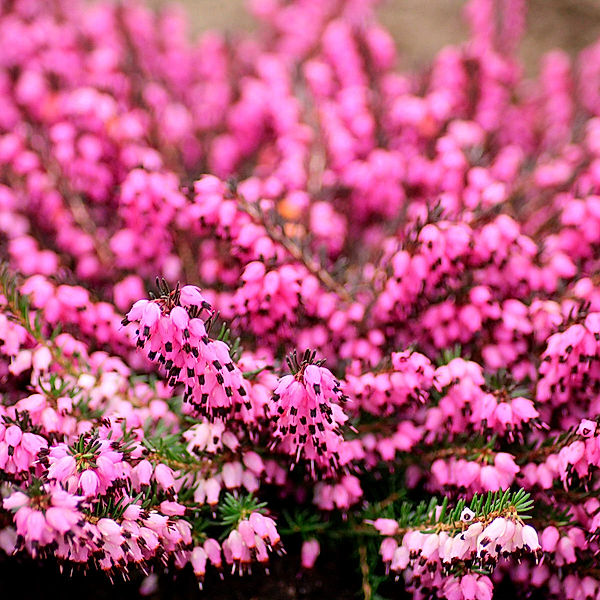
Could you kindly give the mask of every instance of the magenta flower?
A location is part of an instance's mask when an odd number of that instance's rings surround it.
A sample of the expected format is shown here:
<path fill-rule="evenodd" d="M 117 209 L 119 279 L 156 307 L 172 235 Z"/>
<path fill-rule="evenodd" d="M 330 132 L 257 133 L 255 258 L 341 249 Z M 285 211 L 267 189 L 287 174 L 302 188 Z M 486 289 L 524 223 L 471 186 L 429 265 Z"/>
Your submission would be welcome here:
<path fill-rule="evenodd" d="M 51 447 L 48 454 L 48 478 L 61 484 L 72 493 L 79 491 L 86 497 L 92 497 L 106 492 L 125 478 L 125 467 L 122 454 L 112 449 L 110 439 L 96 435 L 82 435 L 71 447 L 61 443 Z"/>
<path fill-rule="evenodd" d="M 21 537 L 29 550 L 35 555 L 37 548 L 59 543 L 68 532 L 77 532 L 84 515 L 78 510 L 83 497 L 70 494 L 58 486 L 46 485 L 36 490 L 31 496 L 21 492 L 15 492 L 4 499 L 3 504 L 4 508 L 15 512 L 15 522 L 17 534 Z"/>
<path fill-rule="evenodd" d="M 244 573 L 267 563 L 272 552 L 300 544 L 305 569 L 340 539 L 361 556 L 366 595 L 375 593 L 368 537 L 379 535 L 382 566 L 416 598 L 487 599 L 513 588 L 516 595 L 576 600 L 600 597 L 600 498 L 600 41 L 578 53 L 555 50 L 542 56 L 536 77 L 517 47 L 526 26 L 526 0 L 467 0 L 464 12 L 471 31 L 468 41 L 445 46 L 424 69 L 404 69 L 392 35 L 379 23 L 375 0 L 252 0 L 248 6 L 260 25 L 234 38 L 213 31 L 189 40 L 183 12 L 152 11 L 139 2 L 10 0 L 0 8 L 0 262 L 0 549 L 56 561 L 64 572 L 100 569 L 115 580 L 148 573 L 143 589 L 151 591 L 159 571 L 185 568 L 210 581 L 210 570 Z M 327 366 L 309 352 L 282 374 L 283 356 L 293 347 L 317 347 Z M 279 533 L 274 510 L 282 510 L 287 524 Z M 158 294 L 144 298 L 157 276 Z"/>

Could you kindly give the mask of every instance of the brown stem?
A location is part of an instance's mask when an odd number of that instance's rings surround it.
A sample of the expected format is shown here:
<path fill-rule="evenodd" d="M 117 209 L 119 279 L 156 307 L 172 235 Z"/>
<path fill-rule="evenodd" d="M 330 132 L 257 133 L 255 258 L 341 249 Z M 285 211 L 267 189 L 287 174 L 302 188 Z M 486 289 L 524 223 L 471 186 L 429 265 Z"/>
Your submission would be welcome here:
<path fill-rule="evenodd" d="M 100 236 L 93 218 L 80 194 L 73 191 L 63 174 L 62 169 L 58 163 L 51 155 L 49 141 L 39 132 L 34 135 L 29 135 L 30 147 L 38 153 L 47 172 L 52 175 L 56 188 L 67 205 L 75 223 L 89 236 L 93 244 L 97 256 L 104 269 L 108 270 L 113 263 L 112 253 L 105 239 Z"/>
<path fill-rule="evenodd" d="M 361 544 L 359 548 L 360 566 L 362 578 L 362 588 L 364 600 L 372 600 L 372 588 L 369 579 L 369 568 L 367 558 L 367 553 L 365 545 Z"/>
<path fill-rule="evenodd" d="M 153 452 L 147 455 L 148 460 L 165 464 L 174 469 L 183 473 L 201 473 L 205 471 L 210 464 L 209 462 L 201 462 L 200 460 L 196 463 L 188 463 L 180 461 L 163 456 L 156 452 Z"/>
<path fill-rule="evenodd" d="M 194 256 L 194 252 L 189 240 L 186 236 L 186 232 L 175 230 L 173 236 L 179 257 L 181 258 L 185 280 L 189 284 L 198 285 L 200 282 L 198 275 L 198 267 L 197 262 Z"/>
<path fill-rule="evenodd" d="M 293 258 L 304 265 L 310 273 L 314 275 L 328 290 L 334 292 L 344 301 L 350 303 L 353 301 L 352 297 L 349 292 L 330 275 L 319 263 L 315 258 L 311 256 L 295 242 L 292 240 L 279 228 L 268 222 L 262 210 L 257 204 L 249 202 L 237 193 L 237 199 L 239 206 L 257 222 L 263 226 L 266 232 L 273 241 L 284 247 Z"/>

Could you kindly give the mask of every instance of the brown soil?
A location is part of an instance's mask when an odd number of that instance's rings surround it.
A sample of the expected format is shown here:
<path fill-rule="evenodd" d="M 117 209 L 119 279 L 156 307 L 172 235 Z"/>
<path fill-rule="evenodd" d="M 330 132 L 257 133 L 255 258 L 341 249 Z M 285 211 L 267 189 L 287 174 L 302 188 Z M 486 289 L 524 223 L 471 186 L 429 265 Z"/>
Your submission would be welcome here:
<path fill-rule="evenodd" d="M 464 0 L 387 0 L 380 9 L 381 21 L 392 31 L 407 66 L 418 66 L 428 63 L 441 47 L 466 39 L 467 31 L 461 17 Z M 535 71 L 541 55 L 550 49 L 561 48 L 573 54 L 600 37 L 600 2 L 596 0 L 529 0 L 528 33 L 522 47 L 522 55 L 530 72 Z M 190 23 L 194 32 L 210 29 L 229 30 L 252 28 L 252 20 L 244 10 L 244 0 L 182 0 L 183 4 L 190 15 Z M 150 0 L 154 6 L 164 5 L 166 0 Z"/>
<path fill-rule="evenodd" d="M 262 568 L 255 566 L 253 574 L 242 577 L 227 575 L 222 580 L 210 571 L 201 592 L 191 570 L 177 571 L 162 576 L 156 593 L 146 597 L 139 595 L 140 576 L 129 582 L 116 581 L 113 585 L 103 573 L 76 573 L 71 577 L 61 575 L 55 564 L 49 563 L 40 564 L 24 558 L 0 558 L 0 588 L 3 598 L 15 597 L 21 600 L 37 600 L 51 598 L 64 600 L 156 600 L 356 600 L 361 585 L 358 568 L 352 561 L 352 557 L 328 552 L 328 562 L 321 557 L 313 571 L 303 573 L 299 568 L 300 558 L 292 547 L 292 555 L 272 558 L 269 574 Z M 394 595 L 397 600 L 406 598 L 401 589 L 396 589 Z"/>

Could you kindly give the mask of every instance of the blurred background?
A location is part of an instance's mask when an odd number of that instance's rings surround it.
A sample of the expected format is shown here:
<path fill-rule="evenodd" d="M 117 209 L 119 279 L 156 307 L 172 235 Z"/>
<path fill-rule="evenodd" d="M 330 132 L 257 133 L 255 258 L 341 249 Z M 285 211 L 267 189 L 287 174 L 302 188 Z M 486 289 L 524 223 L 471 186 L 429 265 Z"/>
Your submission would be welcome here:
<path fill-rule="evenodd" d="M 387 0 L 380 10 L 382 22 L 394 35 L 406 66 L 419 66 L 427 63 L 442 46 L 464 40 L 466 33 L 461 16 L 464 0 Z M 527 35 L 521 51 L 528 72 L 536 71 L 540 55 L 553 48 L 561 48 L 572 54 L 596 40 L 600 35 L 600 0 L 529 0 L 528 27 Z M 253 22 L 244 9 L 244 0 L 180 0 L 189 14 L 192 31 L 197 32 L 212 28 L 221 30 L 250 29 Z M 149 0 L 150 5 L 159 6 L 169 3 L 164 0 Z"/>

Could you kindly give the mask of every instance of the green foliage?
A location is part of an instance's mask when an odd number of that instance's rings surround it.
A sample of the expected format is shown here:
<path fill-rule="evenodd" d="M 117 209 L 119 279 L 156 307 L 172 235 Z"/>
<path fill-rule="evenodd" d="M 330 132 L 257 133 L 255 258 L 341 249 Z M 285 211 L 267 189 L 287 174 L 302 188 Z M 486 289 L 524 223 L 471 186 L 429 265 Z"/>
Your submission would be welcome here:
<path fill-rule="evenodd" d="M 439 357 L 436 361 L 436 365 L 439 367 L 440 366 L 446 365 L 453 360 L 462 356 L 462 346 L 457 343 L 452 348 L 448 348 L 444 349 Z"/>
<path fill-rule="evenodd" d="M 531 391 L 526 382 L 518 383 L 514 380 L 512 374 L 505 369 L 500 369 L 493 373 L 485 373 L 484 376 L 488 389 L 494 391 L 506 391 L 511 398 L 522 397 L 530 397 Z"/>
<path fill-rule="evenodd" d="M 64 380 L 55 373 L 51 373 L 46 381 L 39 381 L 38 384 L 40 388 L 44 393 L 44 394 L 50 398 L 56 399 L 67 396 L 73 399 L 80 392 L 76 388 L 72 386 L 70 382 Z"/>
<path fill-rule="evenodd" d="M 21 294 L 18 288 L 16 276 L 11 272 L 6 264 L 0 265 L 0 290 L 6 299 L 7 303 L 9 309 L 18 320 L 21 325 L 34 337 L 39 340 L 43 338 L 41 320 L 37 312 L 32 324 L 30 314 L 30 299 L 25 295 Z"/>
<path fill-rule="evenodd" d="M 257 376 L 258 375 L 269 368 L 269 367 L 265 366 L 251 371 L 245 372 L 243 373 L 243 377 L 248 380 L 254 380 Z"/>
<path fill-rule="evenodd" d="M 400 502 L 392 503 L 392 510 L 390 515 L 397 520 L 401 529 L 418 529 L 424 533 L 433 532 L 437 526 L 443 525 L 448 532 L 463 530 L 465 523 L 461 518 L 463 511 L 466 507 L 475 514 L 471 520 L 485 520 L 494 516 L 512 512 L 521 519 L 527 519 L 531 518 L 527 513 L 533 509 L 533 502 L 529 494 L 521 488 L 515 492 L 510 490 L 491 492 L 484 494 L 475 494 L 469 503 L 461 498 L 454 507 L 450 508 L 448 497 L 444 497 L 440 503 L 436 497 L 432 497 L 428 502 L 423 501 L 417 504 L 405 500 Z"/>
<path fill-rule="evenodd" d="M 166 424 L 156 428 L 151 432 L 147 430 L 142 443 L 150 452 L 155 454 L 162 460 L 179 463 L 187 465 L 193 465 L 198 463 L 198 458 L 191 455 L 188 451 L 186 446 L 181 439 L 181 433 L 172 433 Z"/>
<path fill-rule="evenodd" d="M 228 345 L 230 349 L 229 352 L 231 359 L 235 362 L 239 361 L 240 358 L 243 351 L 241 344 L 241 339 L 238 337 L 233 337 L 230 327 L 225 323 L 222 324 L 216 339 L 222 341 Z M 209 326 L 207 326 L 208 331 Z"/>
<path fill-rule="evenodd" d="M 29 412 L 15 410 L 15 414 L 14 418 L 7 415 L 2 415 L 0 422 L 6 426 L 16 425 L 23 431 L 38 434 L 41 432 L 41 428 L 33 424 Z"/>
<path fill-rule="evenodd" d="M 316 513 L 308 509 L 297 509 L 293 514 L 286 510 L 282 511 L 284 525 L 279 527 L 280 533 L 288 535 L 295 534 L 301 534 L 303 539 L 308 539 L 314 537 L 318 533 L 322 533 L 326 531 L 331 524 L 321 520 L 320 516 Z"/>
<path fill-rule="evenodd" d="M 93 504 L 90 509 L 83 511 L 90 515 L 97 518 L 109 518 L 115 520 L 121 519 L 128 506 L 136 504 L 144 497 L 144 493 L 139 493 L 138 495 L 131 499 L 126 496 L 122 497 L 118 500 L 111 496 L 107 496 L 94 503 Z"/>
<path fill-rule="evenodd" d="M 94 461 L 98 454 L 101 448 L 98 432 L 94 431 L 90 433 L 82 433 L 79 437 L 69 448 L 69 452 L 79 461 L 85 461 L 85 464 L 83 468 L 95 467 L 97 466 Z"/>
<path fill-rule="evenodd" d="M 102 408 L 91 409 L 89 405 L 89 398 L 82 394 L 78 401 L 74 404 L 74 408 L 77 413 L 84 419 L 92 421 L 100 421 L 103 416 L 103 412 Z"/>
<path fill-rule="evenodd" d="M 229 531 L 235 528 L 240 521 L 249 517 L 252 512 L 265 513 L 266 502 L 259 502 L 252 494 L 236 496 L 228 492 L 219 505 L 218 512 L 221 519 L 221 524 L 227 527 Z"/>

